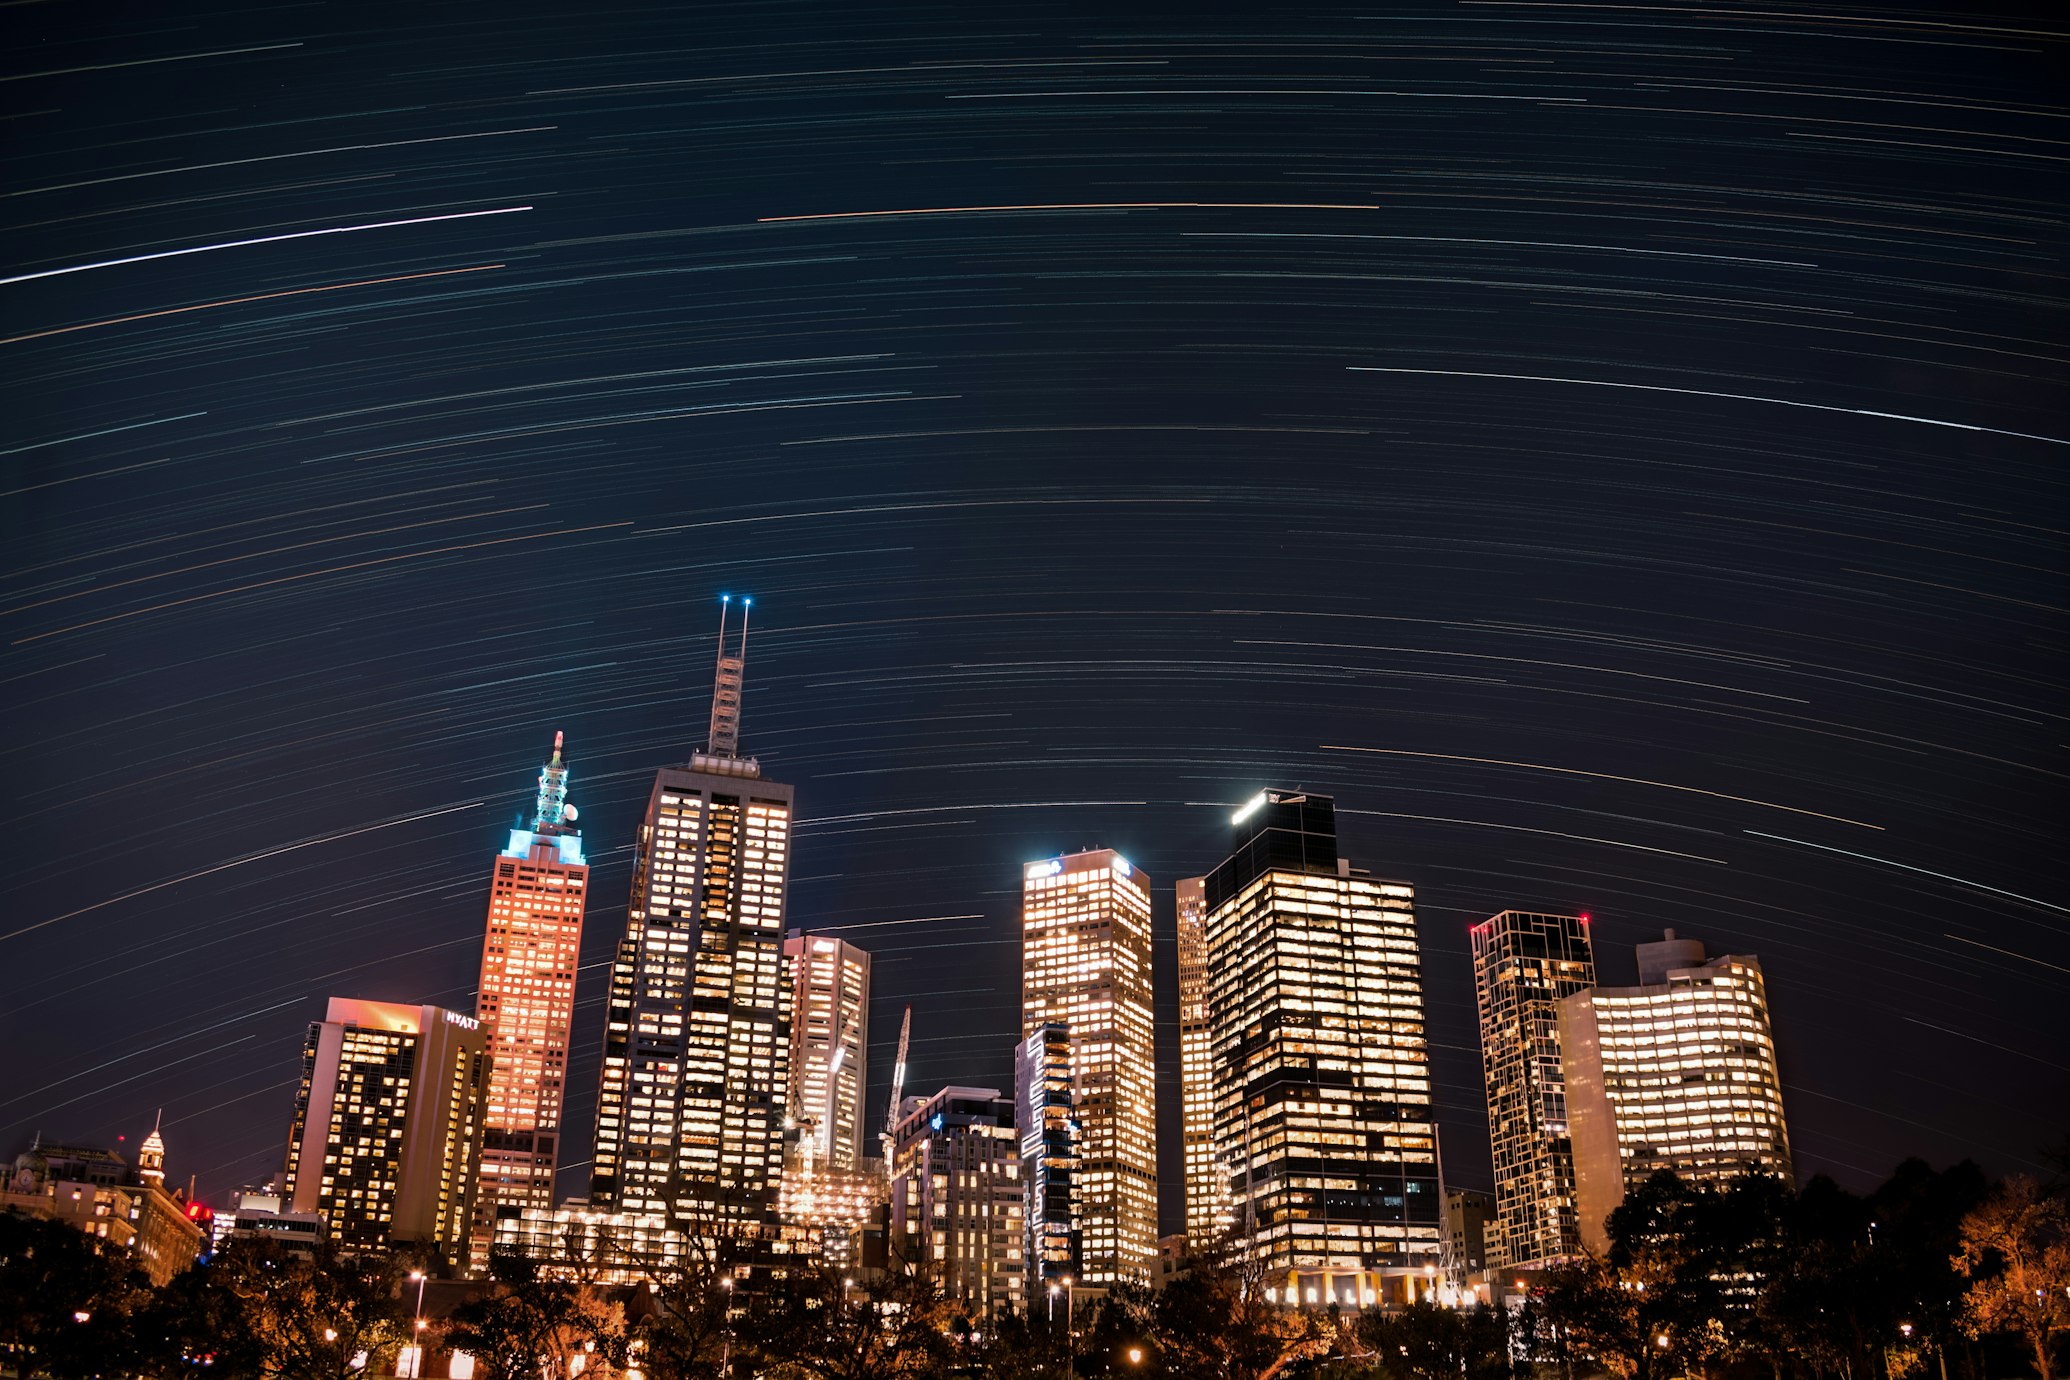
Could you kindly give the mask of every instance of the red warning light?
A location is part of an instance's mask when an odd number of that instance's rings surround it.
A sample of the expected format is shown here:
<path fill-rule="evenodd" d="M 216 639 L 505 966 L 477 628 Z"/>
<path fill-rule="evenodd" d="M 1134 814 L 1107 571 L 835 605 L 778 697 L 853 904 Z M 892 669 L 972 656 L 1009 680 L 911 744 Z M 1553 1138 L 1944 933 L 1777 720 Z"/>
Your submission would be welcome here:
<path fill-rule="evenodd" d="M 1578 918 L 1582 924 L 1589 923 L 1591 916 L 1586 913 L 1582 913 Z"/>

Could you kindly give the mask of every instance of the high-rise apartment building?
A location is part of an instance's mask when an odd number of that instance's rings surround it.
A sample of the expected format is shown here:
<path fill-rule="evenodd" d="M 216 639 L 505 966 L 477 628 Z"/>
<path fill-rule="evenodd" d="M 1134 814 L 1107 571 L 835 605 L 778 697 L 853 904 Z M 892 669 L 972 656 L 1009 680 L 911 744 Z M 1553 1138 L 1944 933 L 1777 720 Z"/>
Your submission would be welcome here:
<path fill-rule="evenodd" d="M 323 1215 L 333 1236 L 352 1245 L 415 1244 L 456 1261 L 464 1256 L 470 1231 L 490 1060 L 487 1034 L 476 1018 L 438 1007 L 331 998 L 323 1021 L 310 1024 L 282 1186 L 290 1211 Z"/>
<path fill-rule="evenodd" d="M 1212 1025 L 1208 1010 L 1205 878 L 1189 878 L 1176 883 L 1181 1105 L 1186 1237 L 1196 1251 L 1225 1239 L 1231 1225 L 1227 1176 L 1215 1158 Z"/>
<path fill-rule="evenodd" d="M 790 993 L 789 1015 L 790 1033 L 787 1113 L 795 1131 L 801 1160 L 840 1172 L 853 1172 L 863 1161 L 863 1132 L 870 979 L 870 954 L 837 937 L 793 932 L 782 946 Z"/>
<path fill-rule="evenodd" d="M 759 763 L 737 750 L 747 624 L 743 618 L 738 652 L 727 654 L 724 618 L 707 750 L 657 773 L 637 839 L 626 932 L 611 971 L 590 1208 L 663 1217 L 694 1232 L 724 1232 L 775 1219 L 782 1160 L 789 1049 L 782 951 L 793 802 L 793 787 L 762 780 Z"/>
<path fill-rule="evenodd" d="M 1580 1253 L 1574 1204 L 1574 1177 L 1558 1028 L 1558 1001 L 1596 983 L 1587 917 L 1506 910 L 1473 927 L 1470 936 L 1475 975 L 1497 1211 L 1487 1233 L 1499 1264 L 1517 1267 L 1541 1265 Z"/>
<path fill-rule="evenodd" d="M 471 1258 L 477 1270 L 487 1264 L 495 1216 L 552 1205 L 588 872 L 574 808 L 568 801 L 562 735 L 556 732 L 552 756 L 540 773 L 530 823 L 511 828 L 508 843 L 494 861 L 476 1014 L 489 1034 L 491 1057 Z"/>
<path fill-rule="evenodd" d="M 1678 939 L 1670 929 L 1662 941 L 1637 946 L 1640 985 L 1629 988 L 1595 987 L 1562 999 L 1558 1017 L 1575 1172 L 1581 1241 L 1595 1252 L 1607 1248 L 1606 1220 L 1630 1188 L 1665 1168 L 1695 1182 L 1717 1183 L 1753 1170 L 1790 1178 L 1792 1169 L 1764 980 L 1758 959 L 1746 954 L 1707 959 L 1701 941 Z"/>
<path fill-rule="evenodd" d="M 1013 1121 L 1013 1104 L 994 1090 L 951 1086 L 927 1099 L 909 1098 L 895 1131 L 891 1185 L 891 1248 L 898 1260 L 934 1269 L 945 1295 L 974 1317 L 998 1317 L 1021 1309 L 1026 1283 L 1019 1152 Z"/>
<path fill-rule="evenodd" d="M 1075 1106 L 1069 1026 L 1062 1022 L 1047 1022 L 1039 1026 L 1015 1048 L 1015 1110 L 1024 1196 L 1025 1258 L 1029 1278 L 1025 1298 L 1040 1300 L 1048 1286 L 1080 1275 L 1076 1174 L 1080 1152 L 1080 1129 Z"/>
<path fill-rule="evenodd" d="M 1232 855 L 1205 878 L 1208 1007 L 1212 1021 L 1217 1155 L 1227 1169 L 1236 1242 L 1263 1271 L 1270 1300 L 1369 1305 L 1402 1301 L 1411 1289 L 1407 1278 L 1439 1263 L 1443 1212 L 1426 1038 L 1421 967 L 1411 885 L 1372 878 L 1340 859 L 1330 796 L 1268 789 L 1234 814 Z"/>
<path fill-rule="evenodd" d="M 1077 1185 L 1082 1282 L 1097 1287 L 1123 1282 L 1149 1283 L 1157 1252 L 1157 1185 L 1150 879 L 1112 849 L 1102 849 L 1029 864 L 1024 869 L 1023 940 L 1023 1040 L 1050 1021 L 1067 1024 L 1080 1137 Z"/>

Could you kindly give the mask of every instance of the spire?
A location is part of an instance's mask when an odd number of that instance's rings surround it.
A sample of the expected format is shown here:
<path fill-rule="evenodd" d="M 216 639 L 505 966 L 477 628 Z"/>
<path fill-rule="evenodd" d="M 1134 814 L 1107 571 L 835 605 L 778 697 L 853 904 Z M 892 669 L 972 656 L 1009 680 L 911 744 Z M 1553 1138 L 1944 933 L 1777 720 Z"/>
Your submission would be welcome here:
<path fill-rule="evenodd" d="M 162 1109 L 160 1109 L 152 1131 L 139 1148 L 138 1166 L 139 1178 L 153 1184 L 162 1185 L 164 1177 L 164 1164 L 165 1148 L 161 1133 L 162 1119 Z"/>
<path fill-rule="evenodd" d="M 567 769 L 563 759 L 564 733 L 556 731 L 551 759 L 541 770 L 531 829 L 535 832 L 557 832 L 565 825 L 567 817 Z"/>
<path fill-rule="evenodd" d="M 717 665 L 706 754 L 713 757 L 738 758 L 739 729 L 748 619 L 752 604 L 752 597 L 742 598 L 743 611 L 737 653 L 727 656 L 727 616 L 730 609 L 731 594 L 722 595 L 722 611 L 718 642 Z"/>

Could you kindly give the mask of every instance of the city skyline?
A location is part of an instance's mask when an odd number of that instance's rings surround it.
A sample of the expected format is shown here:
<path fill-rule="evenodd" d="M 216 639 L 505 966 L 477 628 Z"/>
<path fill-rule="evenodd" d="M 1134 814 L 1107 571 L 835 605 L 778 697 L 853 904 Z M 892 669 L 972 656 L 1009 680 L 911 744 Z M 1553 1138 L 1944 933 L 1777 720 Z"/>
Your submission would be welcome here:
<path fill-rule="evenodd" d="M 605 1077 L 612 962 L 648 902 L 640 828 L 666 823 L 656 775 L 733 742 L 787 798 L 780 907 L 733 950 L 753 1000 L 720 1032 L 762 1108 L 728 1132 L 743 1155 L 780 1112 L 773 947 L 797 928 L 871 953 L 863 1145 L 880 1132 L 899 1016 L 913 1009 L 909 1088 L 1011 1087 L 1026 865 L 1110 848 L 1147 876 L 1158 1231 L 1185 1222 L 1176 887 L 1226 859 L 1230 815 L 1264 789 L 1334 797 L 1340 856 L 1412 888 L 1430 1094 L 1449 1186 L 1494 1187 L 1470 928 L 1506 910 L 1590 918 L 1602 987 L 1635 985 L 1634 948 L 1669 929 L 1761 964 L 1795 1172 L 1868 1189 L 1900 1154 L 2044 1174 L 2070 1090 L 2055 1017 L 2070 989 L 2070 774 L 2060 317 L 2066 229 L 2051 178 L 2065 40 L 2048 25 L 1950 7 L 1842 11 L 1416 3 L 1210 17 L 1173 6 L 1066 7 L 1034 23 L 989 9 L 475 6 L 416 29 L 372 8 L 192 7 L 176 25 L 19 5 L 0 57 L 13 195 L 1 197 L 0 708 L 8 756 L 0 959 L 0 1153 L 53 1140 L 133 1149 L 161 1107 L 178 1178 L 213 1203 L 281 1165 L 306 1032 L 332 997 L 476 1012 L 492 870 L 555 731 L 570 744 L 588 884 L 571 1010 L 553 1198 L 583 1197 L 597 1176 L 598 1086 L 618 1137 L 635 1094 Z M 710 713 L 750 593 L 752 676 Z M 654 971 L 689 980 L 687 920 Z"/>

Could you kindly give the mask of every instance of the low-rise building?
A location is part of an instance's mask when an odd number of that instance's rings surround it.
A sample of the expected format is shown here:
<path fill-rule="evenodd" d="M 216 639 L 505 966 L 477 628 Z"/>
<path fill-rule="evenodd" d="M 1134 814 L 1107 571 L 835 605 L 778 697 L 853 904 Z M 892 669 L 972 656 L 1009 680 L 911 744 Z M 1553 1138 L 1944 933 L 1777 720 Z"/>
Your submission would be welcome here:
<path fill-rule="evenodd" d="M 1021 1164 L 1013 1121 L 1013 1103 L 995 1090 L 952 1086 L 927 1099 L 909 1097 L 895 1130 L 891 1199 L 891 1250 L 896 1260 L 934 1270 L 947 1297 L 964 1305 L 974 1317 L 997 1317 L 1022 1310 L 1026 1285 Z"/>

